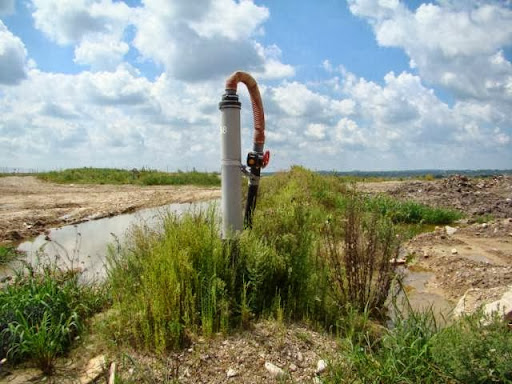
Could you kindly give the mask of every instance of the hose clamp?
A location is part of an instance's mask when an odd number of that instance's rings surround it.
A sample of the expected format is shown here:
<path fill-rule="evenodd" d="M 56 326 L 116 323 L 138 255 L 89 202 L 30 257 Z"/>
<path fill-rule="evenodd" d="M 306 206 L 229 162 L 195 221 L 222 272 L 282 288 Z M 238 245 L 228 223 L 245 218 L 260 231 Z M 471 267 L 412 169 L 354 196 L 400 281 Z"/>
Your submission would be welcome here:
<path fill-rule="evenodd" d="M 256 185 L 260 183 L 259 182 L 260 176 L 257 176 L 253 174 L 248 170 L 247 166 L 241 164 L 240 167 L 241 172 L 247 177 L 249 178 L 249 180 L 252 185 Z"/>

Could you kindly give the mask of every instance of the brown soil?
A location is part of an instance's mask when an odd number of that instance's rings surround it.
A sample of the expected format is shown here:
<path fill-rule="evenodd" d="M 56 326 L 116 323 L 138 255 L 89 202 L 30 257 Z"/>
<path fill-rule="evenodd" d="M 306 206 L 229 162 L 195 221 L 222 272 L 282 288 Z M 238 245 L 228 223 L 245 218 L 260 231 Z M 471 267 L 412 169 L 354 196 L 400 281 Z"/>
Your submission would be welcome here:
<path fill-rule="evenodd" d="M 436 228 L 434 232 L 421 234 L 404 245 L 403 254 L 412 259 L 410 270 L 433 271 L 433 278 L 428 281 L 423 292 L 439 294 L 455 304 L 467 290 L 477 288 L 497 293 L 502 292 L 504 287 L 512 284 L 512 176 L 498 176 L 487 178 L 470 178 L 463 176 L 452 176 L 444 179 L 431 181 L 395 181 L 380 183 L 361 183 L 358 188 L 369 193 L 385 193 L 400 199 L 421 202 L 432 206 L 456 209 L 463 212 L 467 217 L 454 226 L 457 232 L 449 235 L 445 227 Z M 491 301 L 497 299 L 496 295 L 482 296 L 482 300 Z M 479 225 L 480 221 L 489 221 Z"/>
<path fill-rule="evenodd" d="M 15 242 L 38 235 L 48 229 L 98 218 L 112 216 L 145 208 L 161 206 L 166 204 L 208 200 L 220 197 L 220 190 L 216 188 L 211 188 L 188 186 L 146 186 L 124 185 L 65 185 L 43 182 L 32 176 L 10 176 L 0 178 L 0 243 Z"/>

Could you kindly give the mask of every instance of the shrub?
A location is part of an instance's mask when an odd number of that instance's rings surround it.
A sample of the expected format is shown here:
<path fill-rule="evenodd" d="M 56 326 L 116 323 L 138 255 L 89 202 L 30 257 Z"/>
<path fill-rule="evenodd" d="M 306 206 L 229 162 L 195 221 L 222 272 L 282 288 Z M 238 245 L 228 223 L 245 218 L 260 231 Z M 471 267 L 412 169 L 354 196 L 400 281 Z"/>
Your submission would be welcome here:
<path fill-rule="evenodd" d="M 290 171 L 267 179 L 262 189 L 252 228 L 243 232 L 238 238 L 224 242 L 219 239 L 219 226 L 214 212 L 202 212 L 178 217 L 170 215 L 164 219 L 161 231 L 140 227 L 134 229 L 129 243 L 117 250 L 112 248 L 109 258 L 109 275 L 117 317 L 112 326 L 115 338 L 127 339 L 137 346 L 160 351 L 183 346 L 191 333 L 200 332 L 205 335 L 247 325 L 250 319 L 271 316 L 286 320 L 308 320 L 331 329 L 339 325 L 340 309 L 350 306 L 361 312 L 370 307 L 372 316 L 381 311 L 392 277 L 390 260 L 396 253 L 396 239 L 389 219 L 379 217 L 379 213 L 366 214 L 364 199 L 357 195 L 347 196 L 345 185 L 336 177 L 322 177 L 297 166 Z M 335 218 L 333 248 L 344 239 L 351 251 L 346 253 L 346 263 L 340 267 L 329 260 L 327 250 L 321 245 L 325 238 L 325 220 L 330 216 Z M 332 285 L 331 277 L 337 276 L 344 281 L 343 286 Z M 356 277 L 346 272 L 354 268 L 361 268 Z M 337 291 L 347 289 L 347 295 L 343 296 Z"/>
<path fill-rule="evenodd" d="M 377 212 L 364 213 L 364 200 L 354 192 L 347 197 L 347 206 L 345 215 L 340 218 L 333 218 L 324 225 L 322 255 L 327 261 L 330 273 L 330 281 L 339 307 L 347 310 L 347 306 L 360 312 L 369 311 L 370 315 L 384 315 L 385 303 L 393 280 L 395 276 L 394 267 L 390 260 L 398 257 L 399 243 L 391 222 L 386 217 L 379 217 Z"/>

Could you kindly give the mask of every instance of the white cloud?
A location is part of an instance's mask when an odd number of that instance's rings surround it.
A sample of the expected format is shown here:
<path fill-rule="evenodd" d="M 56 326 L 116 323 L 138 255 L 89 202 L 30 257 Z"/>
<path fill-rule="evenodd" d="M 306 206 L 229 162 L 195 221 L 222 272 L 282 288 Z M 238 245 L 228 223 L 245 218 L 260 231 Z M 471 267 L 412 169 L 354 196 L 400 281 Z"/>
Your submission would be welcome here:
<path fill-rule="evenodd" d="M 202 1 L 207 6 L 203 8 L 205 11 L 201 18 L 191 18 L 190 26 L 200 37 L 209 38 L 220 36 L 233 40 L 240 40 L 247 39 L 259 32 L 259 29 L 269 16 L 269 12 L 267 8 L 255 5 L 252 1 L 245 0 L 237 2 L 233 0 L 217 0 L 209 2 Z M 187 7 L 198 7 L 197 3 L 189 5 L 186 1 L 187 6 L 181 5 L 182 8 Z"/>
<path fill-rule="evenodd" d="M 74 61 L 78 64 L 90 66 L 93 70 L 114 70 L 123 60 L 124 55 L 129 52 L 129 45 L 123 41 L 120 41 L 111 35 L 97 34 L 95 35 L 89 35 L 83 38 L 79 45 L 75 49 L 75 56 Z"/>
<path fill-rule="evenodd" d="M 275 81 L 295 75 L 295 68 L 283 62 L 281 49 L 274 45 L 265 46 L 257 41 L 270 14 L 267 8 L 247 0 L 198 0 L 193 2 L 158 0 L 145 0 L 139 8 L 130 8 L 122 2 L 110 0 L 34 0 L 34 16 L 37 27 L 55 42 L 73 47 L 76 63 L 90 68 L 75 75 L 44 72 L 27 68 L 27 55 L 23 43 L 1 24 L 0 42 L 16 53 L 18 76 L 8 78 L 18 86 L 0 87 L 0 163 L 19 167 L 82 166 L 86 165 L 132 167 L 146 166 L 175 169 L 219 169 L 219 103 L 225 77 L 235 69 L 249 70 L 259 82 L 266 114 L 267 144 L 273 155 L 270 171 L 296 163 L 319 169 L 357 169 L 506 166 L 512 162 L 510 147 L 512 137 L 510 96 L 512 92 L 511 64 L 503 51 L 508 29 L 500 20 L 508 20 L 508 11 L 495 2 L 466 7 L 463 1 L 445 1 L 412 11 L 396 0 L 352 0 L 351 11 L 371 21 L 380 45 L 403 47 L 417 67 L 417 74 L 389 72 L 380 82 L 362 79 L 328 58 L 320 66 L 330 78 L 323 82 Z M 127 53 L 135 47 L 144 58 L 161 65 L 161 73 L 153 80 L 148 80 L 133 66 L 125 62 Z M 251 108 L 245 89 L 241 87 L 243 148 L 250 149 L 252 136 Z M 444 85 L 460 96 L 449 105 L 439 99 L 429 84 Z M 500 36 L 491 36 L 489 45 L 475 46 L 486 26 L 495 22 L 501 26 Z M 133 28 L 134 42 L 127 38 L 126 28 Z M 467 15 L 476 18 L 472 26 Z M 443 42 L 441 31 L 449 36 Z M 466 36 L 451 36 L 452 31 Z M 440 27 L 434 30 L 435 19 Z"/>
<path fill-rule="evenodd" d="M 114 70 L 118 64 L 122 62 L 124 56 L 129 50 L 129 44 L 123 40 L 126 27 L 130 25 L 135 11 L 123 2 L 115 2 L 111 0 L 32 0 L 34 21 L 35 27 L 41 31 L 52 40 L 61 45 L 75 45 L 75 63 L 87 66 L 94 70 Z"/>
<path fill-rule="evenodd" d="M 326 129 L 327 129 L 326 125 L 322 124 L 314 123 L 310 123 L 312 124 L 309 124 L 305 133 L 306 136 L 311 138 L 315 140 L 321 140 L 325 138 L 326 136 Z"/>
<path fill-rule="evenodd" d="M 15 11 L 15 0 L 0 0 L 0 15 L 9 15 L 14 13 Z"/>
<path fill-rule="evenodd" d="M 13 85 L 17 84 L 26 77 L 27 65 L 27 53 L 23 42 L 9 31 L 0 19 L 0 84 Z"/>
<path fill-rule="evenodd" d="M 89 34 L 105 33 L 120 37 L 124 29 L 130 22 L 133 10 L 123 2 L 114 2 L 111 0 L 32 0 L 34 8 L 33 16 L 35 23 L 35 27 L 39 29 L 43 32 L 50 38 L 60 44 L 71 44 L 79 42 Z"/>
<path fill-rule="evenodd" d="M 364 131 L 360 128 L 356 122 L 350 119 L 346 118 L 342 118 L 336 125 L 335 130 L 335 138 L 337 142 L 348 147 L 359 148 L 363 148 L 368 146 L 368 137 L 365 137 Z"/>
<path fill-rule="evenodd" d="M 378 43 L 383 46 L 402 47 L 411 59 L 411 67 L 417 68 L 421 76 L 429 82 L 447 87 L 459 98 L 498 99 L 512 102 L 512 95 L 508 89 L 512 76 L 512 64 L 503 57 L 502 47 L 509 46 L 512 39 L 512 9 L 502 2 L 458 1 L 444 1 L 437 4 L 422 4 L 414 11 L 409 10 L 402 2 L 392 1 L 387 4 L 377 0 L 350 0 L 350 9 L 354 14 L 368 19 L 373 26 Z"/>
<path fill-rule="evenodd" d="M 268 9 L 262 6 L 257 6 L 250 0 L 238 1 L 230 0 L 191 2 L 174 3 L 158 0 L 145 0 L 143 8 L 138 9 L 135 24 L 137 31 L 133 44 L 145 58 L 160 63 L 171 77 L 188 82 L 194 82 L 225 77 L 235 70 L 243 69 L 263 78 L 280 78 L 294 75 L 293 67 L 282 63 L 280 59 L 280 50 L 277 46 L 263 47 L 252 38 L 262 33 L 262 25 L 269 15 Z"/>

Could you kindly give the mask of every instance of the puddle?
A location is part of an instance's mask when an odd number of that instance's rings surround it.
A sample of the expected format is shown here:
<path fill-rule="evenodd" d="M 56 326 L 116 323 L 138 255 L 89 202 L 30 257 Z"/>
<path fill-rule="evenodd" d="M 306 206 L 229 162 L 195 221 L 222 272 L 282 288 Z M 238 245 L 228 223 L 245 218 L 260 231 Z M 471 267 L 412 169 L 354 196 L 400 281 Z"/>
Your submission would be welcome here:
<path fill-rule="evenodd" d="M 101 279 L 105 276 L 105 259 L 107 251 L 107 245 L 118 241 L 122 244 L 126 238 L 128 230 L 135 224 L 144 224 L 150 227 L 154 227 L 166 213 L 172 212 L 180 215 L 186 212 L 206 210 L 217 201 L 209 202 L 187 203 L 172 204 L 156 208 L 145 209 L 132 213 L 80 223 L 50 230 L 49 235 L 41 235 L 30 241 L 22 242 L 17 249 L 27 254 L 0 271 L 2 277 L 12 274 L 12 270 L 20 266 L 22 260 L 34 265 L 43 262 L 51 261 L 62 267 L 79 268 L 84 271 L 84 279 L 88 280 Z"/>
<path fill-rule="evenodd" d="M 404 271 L 403 286 L 407 294 L 407 301 L 403 291 L 396 297 L 396 304 L 399 310 L 406 316 L 408 304 L 414 311 L 432 311 L 439 325 L 447 323 L 451 317 L 452 312 L 455 305 L 450 301 L 443 297 L 441 293 L 437 293 L 435 287 L 428 284 L 436 277 L 433 272 L 419 271 L 413 271 L 406 269 Z M 390 316 L 392 322 L 396 317 L 396 309 L 390 304 Z"/>

